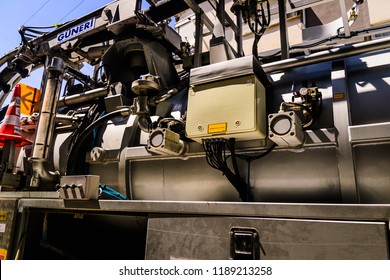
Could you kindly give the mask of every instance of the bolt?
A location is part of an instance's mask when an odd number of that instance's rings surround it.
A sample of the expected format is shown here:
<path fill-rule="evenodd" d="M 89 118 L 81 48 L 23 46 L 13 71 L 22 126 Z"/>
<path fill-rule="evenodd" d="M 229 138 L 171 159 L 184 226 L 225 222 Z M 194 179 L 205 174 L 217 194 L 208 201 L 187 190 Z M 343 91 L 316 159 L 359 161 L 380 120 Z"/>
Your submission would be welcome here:
<path fill-rule="evenodd" d="M 241 124 L 242 123 L 238 120 L 236 120 L 235 123 L 236 126 L 240 126 Z"/>
<path fill-rule="evenodd" d="M 293 136 L 296 134 L 294 132 L 290 132 L 290 135 Z"/>
<path fill-rule="evenodd" d="M 203 127 L 200 125 L 196 128 L 200 131 L 203 131 Z"/>

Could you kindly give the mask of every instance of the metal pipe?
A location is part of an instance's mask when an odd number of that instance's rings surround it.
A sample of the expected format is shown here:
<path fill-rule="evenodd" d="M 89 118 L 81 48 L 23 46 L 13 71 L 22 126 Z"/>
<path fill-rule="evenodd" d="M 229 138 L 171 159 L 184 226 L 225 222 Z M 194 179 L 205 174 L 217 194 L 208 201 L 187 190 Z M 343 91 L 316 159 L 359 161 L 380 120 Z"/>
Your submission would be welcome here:
<path fill-rule="evenodd" d="M 108 92 L 108 90 L 105 86 L 105 88 L 100 88 L 88 91 L 78 94 L 67 96 L 61 97 L 58 101 L 58 107 L 62 107 L 76 105 L 93 100 L 97 98 L 107 96 Z"/>
<path fill-rule="evenodd" d="M 200 11 L 202 12 L 196 14 L 195 17 L 195 42 L 194 61 L 194 67 L 200 67 L 202 64 L 202 54 L 203 34 L 203 11 Z"/>
<path fill-rule="evenodd" d="M 225 37 L 225 0 L 219 0 L 217 6 L 216 13 L 217 17 L 221 24 L 222 24 L 223 34 Z"/>
<path fill-rule="evenodd" d="M 279 20 L 280 29 L 280 33 L 281 53 L 282 59 L 288 59 L 289 57 L 289 46 L 288 33 L 287 20 L 286 7 L 285 0 L 278 0 Z"/>
<path fill-rule="evenodd" d="M 166 94 L 156 96 L 152 98 L 148 101 L 148 104 L 153 106 L 157 106 L 158 104 L 163 102 L 174 96 L 178 93 L 178 90 L 175 88 L 174 88 L 165 93 Z"/>
<path fill-rule="evenodd" d="M 351 36 L 351 34 L 348 17 L 346 5 L 345 0 L 339 0 L 340 8 L 343 24 L 345 37 L 347 37 L 347 38 Z"/>
<path fill-rule="evenodd" d="M 313 54 L 292 59 L 289 59 L 262 65 L 263 69 L 266 73 L 270 73 L 279 72 L 292 69 L 296 67 L 300 67 L 314 64 L 328 61 L 337 59 L 341 59 L 370 52 L 387 49 L 390 48 L 390 38 L 384 38 L 373 41 L 360 43 L 348 46 L 344 46 L 339 48 L 333 48 L 332 50 L 324 51 Z"/>
<path fill-rule="evenodd" d="M 214 25 L 212 21 L 206 16 L 204 12 L 195 0 L 184 0 L 184 1 L 188 6 L 196 15 L 198 14 L 202 14 L 202 24 L 211 32 L 213 32 L 214 28 Z M 202 27 L 202 31 L 203 33 L 203 29 Z"/>
<path fill-rule="evenodd" d="M 242 10 L 237 8 L 235 12 L 236 16 L 237 31 L 235 34 L 235 38 L 237 45 L 237 52 L 239 56 L 240 57 L 244 56 L 243 47 L 243 42 L 242 38 L 243 32 L 242 33 L 243 28 L 243 24 L 242 23 L 243 19 L 242 18 Z"/>
<path fill-rule="evenodd" d="M 74 115 L 71 115 L 57 114 L 55 120 L 57 124 L 61 124 L 62 126 L 67 125 L 71 125 L 75 122 L 76 122 L 80 119 Z"/>
<path fill-rule="evenodd" d="M 31 187 L 39 187 L 43 183 L 56 183 L 59 179 L 59 172 L 52 172 L 48 171 L 47 163 L 54 130 L 56 109 L 57 109 L 57 103 L 59 92 L 61 88 L 62 78 L 64 73 L 65 67 L 63 60 L 57 57 L 53 57 L 47 64 L 46 73 L 46 84 L 43 96 L 39 117 L 35 141 L 34 142 L 33 150 L 31 160 L 33 172 L 30 184 Z"/>

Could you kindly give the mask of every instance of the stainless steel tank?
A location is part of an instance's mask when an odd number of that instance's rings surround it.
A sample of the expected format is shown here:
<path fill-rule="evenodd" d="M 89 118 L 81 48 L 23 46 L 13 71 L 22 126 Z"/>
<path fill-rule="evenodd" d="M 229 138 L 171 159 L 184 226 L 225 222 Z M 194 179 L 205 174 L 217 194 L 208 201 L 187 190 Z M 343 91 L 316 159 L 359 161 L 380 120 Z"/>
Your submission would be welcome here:
<path fill-rule="evenodd" d="M 268 74 L 273 83 L 272 90 L 266 93 L 267 110 L 264 114 L 277 112 L 281 102 L 304 81 L 316 83 L 323 96 L 322 112 L 319 117 L 305 133 L 305 145 L 299 149 L 277 148 L 264 158 L 252 162 L 240 161 L 239 167 L 243 178 L 248 182 L 254 201 L 271 202 L 303 202 L 390 203 L 390 95 L 390 69 L 387 62 L 390 58 L 390 51 L 377 51 L 372 53 L 336 60 L 331 58 L 327 61 L 294 67 L 290 70 L 278 71 L 274 69 Z M 137 135 L 139 144 L 131 145 L 126 139 L 135 131 L 134 116 L 129 116 L 126 122 L 108 122 L 102 131 L 99 148 L 106 156 L 99 159 L 86 154 L 86 159 L 89 164 L 89 174 L 101 175 L 101 181 L 136 200 L 225 201 L 239 201 L 238 194 L 222 174 L 208 166 L 200 144 L 190 143 L 189 153 L 183 157 L 174 157 L 149 154 L 146 150 L 147 134 Z M 255 154 L 264 149 L 264 143 L 253 149 L 238 149 L 238 153 L 242 152 Z M 62 155 L 57 155 L 57 163 L 60 167 Z M 64 141 L 64 136 L 57 134 L 58 141 Z"/>

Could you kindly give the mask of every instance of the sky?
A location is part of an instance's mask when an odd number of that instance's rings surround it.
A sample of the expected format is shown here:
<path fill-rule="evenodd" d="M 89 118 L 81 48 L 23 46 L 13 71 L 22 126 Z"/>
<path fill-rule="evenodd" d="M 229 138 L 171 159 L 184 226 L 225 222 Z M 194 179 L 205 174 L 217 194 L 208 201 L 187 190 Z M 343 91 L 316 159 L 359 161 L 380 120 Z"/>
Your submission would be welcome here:
<path fill-rule="evenodd" d="M 18 32 L 18 28 L 23 25 L 26 26 L 48 26 L 59 23 L 64 23 L 70 20 L 76 19 L 108 4 L 114 1 L 106 0 L 12 0 L 0 0 L 0 10 L 3 14 L 0 18 L 0 57 L 19 46 L 21 38 Z M 36 87 L 40 87 L 40 77 L 39 79 L 33 77 L 22 81 L 24 84 L 26 80 L 29 85 Z"/>
<path fill-rule="evenodd" d="M 77 18 L 95 10 L 110 3 L 110 0 L 16 0 L 12 1 L 6 0 L 0 0 L 0 11 L 2 11 L 2 15 L 0 18 L 0 54 L 1 56 L 18 46 L 20 43 L 20 36 L 18 32 L 18 28 L 23 25 L 28 26 L 49 26 L 58 23 L 62 23 Z"/>

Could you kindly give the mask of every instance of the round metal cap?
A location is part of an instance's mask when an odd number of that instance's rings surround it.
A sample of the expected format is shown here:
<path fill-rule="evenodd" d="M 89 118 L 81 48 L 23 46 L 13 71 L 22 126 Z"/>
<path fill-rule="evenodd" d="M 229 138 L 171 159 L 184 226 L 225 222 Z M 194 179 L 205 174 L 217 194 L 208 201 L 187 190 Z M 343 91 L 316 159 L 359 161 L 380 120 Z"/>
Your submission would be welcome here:
<path fill-rule="evenodd" d="M 156 148 L 156 147 L 160 147 L 163 144 L 164 138 L 163 132 L 159 131 L 154 131 L 150 136 L 150 145 Z"/>
<path fill-rule="evenodd" d="M 281 115 L 277 116 L 271 121 L 270 128 L 273 133 L 277 135 L 285 135 L 289 133 L 292 127 L 292 123 L 290 118 L 286 115 Z"/>

